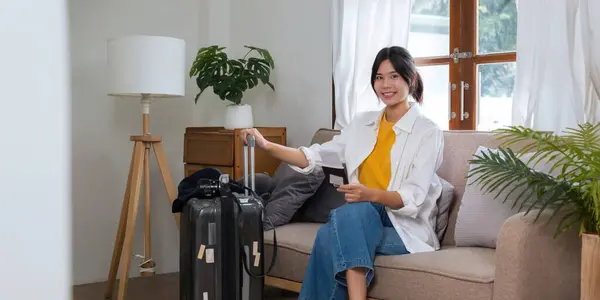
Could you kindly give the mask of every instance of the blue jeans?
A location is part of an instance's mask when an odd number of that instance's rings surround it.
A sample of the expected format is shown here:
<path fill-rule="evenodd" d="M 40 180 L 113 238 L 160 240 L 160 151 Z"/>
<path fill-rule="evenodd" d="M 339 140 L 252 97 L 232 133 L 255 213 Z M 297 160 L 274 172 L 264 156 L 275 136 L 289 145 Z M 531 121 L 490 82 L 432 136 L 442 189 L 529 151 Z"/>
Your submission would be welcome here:
<path fill-rule="evenodd" d="M 400 237 L 394 229 L 383 205 L 370 202 L 358 202 L 356 203 L 347 203 L 331 211 L 328 222 L 320 227 L 316 237 L 306 273 L 301 288 L 299 299 L 321 300 L 332 299 L 348 299 L 347 286 L 345 278 L 345 271 L 352 268 L 359 267 L 367 267 L 367 287 L 371 284 L 374 274 L 374 261 L 375 255 L 397 255 L 409 253 Z"/>

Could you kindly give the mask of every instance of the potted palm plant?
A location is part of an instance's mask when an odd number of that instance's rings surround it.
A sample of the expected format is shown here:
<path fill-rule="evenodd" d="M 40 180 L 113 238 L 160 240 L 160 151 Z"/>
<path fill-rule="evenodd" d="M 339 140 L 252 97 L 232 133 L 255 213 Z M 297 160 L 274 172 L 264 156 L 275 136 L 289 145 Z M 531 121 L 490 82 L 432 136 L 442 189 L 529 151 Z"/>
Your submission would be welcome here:
<path fill-rule="evenodd" d="M 268 50 L 248 45 L 243 46 L 249 50 L 244 57 L 239 59 L 229 58 L 224 51 L 225 47 L 213 45 L 199 49 L 189 71 L 190 78 L 196 76 L 196 83 L 199 90 L 194 100 L 196 104 L 199 97 L 207 88 L 212 87 L 214 92 L 221 100 L 231 102 L 227 108 L 224 125 L 225 129 L 246 128 L 253 127 L 253 119 L 251 106 L 247 104 L 242 104 L 243 95 L 246 91 L 255 87 L 261 83 L 268 86 L 275 92 L 275 87 L 270 81 L 271 70 L 275 68 L 274 60 Z M 255 53 L 257 56 L 248 56 Z"/>
<path fill-rule="evenodd" d="M 488 151 L 474 157 L 470 162 L 475 166 L 469 172 L 468 177 L 472 178 L 472 183 L 479 183 L 485 192 L 494 193 L 497 197 L 502 193 L 507 193 L 503 201 L 507 201 L 510 193 L 516 191 L 513 205 L 521 207 L 526 213 L 536 212 L 535 222 L 544 210 L 551 210 L 550 221 L 554 218 L 559 218 L 554 238 L 575 226 L 579 227 L 579 233 L 582 239 L 581 299 L 600 299 L 600 286 L 597 282 L 600 276 L 600 124 L 584 123 L 575 128 L 568 128 L 561 135 L 544 132 L 540 132 L 520 126 L 512 126 L 494 131 L 497 138 L 503 141 L 497 152 Z M 539 172 L 533 168 L 541 162 L 551 167 L 548 173 Z M 518 142 L 525 143 L 524 147 L 514 152 L 508 147 Z M 528 152 L 532 157 L 527 161 L 518 158 Z"/>

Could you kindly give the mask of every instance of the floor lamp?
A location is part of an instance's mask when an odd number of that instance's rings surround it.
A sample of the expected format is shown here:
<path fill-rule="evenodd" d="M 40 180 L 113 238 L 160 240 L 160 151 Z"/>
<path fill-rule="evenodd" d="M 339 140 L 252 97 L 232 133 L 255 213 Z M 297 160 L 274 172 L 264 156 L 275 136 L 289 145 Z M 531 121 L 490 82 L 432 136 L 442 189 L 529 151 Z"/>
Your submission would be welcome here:
<path fill-rule="evenodd" d="M 141 101 L 142 115 L 142 135 L 129 137 L 134 145 L 124 197 L 122 205 L 118 230 L 116 236 L 105 297 L 111 299 L 120 262 L 118 300 L 123 300 L 126 294 L 129 269 L 132 257 L 132 250 L 142 179 L 144 188 L 145 240 L 144 262 L 140 266 L 140 276 L 152 276 L 156 265 L 152 258 L 151 249 L 150 218 L 150 170 L 149 165 L 151 148 L 154 150 L 170 204 L 176 199 L 176 189 L 171 177 L 165 153 L 163 148 L 161 136 L 150 135 L 149 130 L 150 102 L 152 98 L 167 98 L 185 96 L 185 41 L 175 38 L 151 36 L 130 36 L 108 40 L 107 51 L 107 69 L 108 95 L 126 97 L 133 97 Z M 175 219 L 179 229 L 179 215 L 175 214 Z"/>

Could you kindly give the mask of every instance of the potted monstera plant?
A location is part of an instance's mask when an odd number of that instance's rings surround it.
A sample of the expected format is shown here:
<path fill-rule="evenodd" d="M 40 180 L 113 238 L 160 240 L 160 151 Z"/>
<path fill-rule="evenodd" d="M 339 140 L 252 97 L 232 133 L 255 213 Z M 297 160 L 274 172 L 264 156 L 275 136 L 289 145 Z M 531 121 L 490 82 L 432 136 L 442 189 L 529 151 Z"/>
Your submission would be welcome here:
<path fill-rule="evenodd" d="M 195 97 L 195 104 L 203 92 L 210 87 L 221 100 L 230 102 L 227 108 L 224 125 L 225 129 L 249 128 L 254 126 L 251 105 L 242 103 L 244 92 L 261 84 L 269 86 L 275 92 L 275 87 L 270 81 L 271 70 L 275 68 L 274 60 L 268 50 L 252 46 L 244 45 L 249 50 L 244 57 L 238 59 L 230 58 L 224 51 L 226 47 L 213 45 L 199 49 L 189 71 L 190 78 L 196 76 L 196 81 L 199 91 Z"/>
<path fill-rule="evenodd" d="M 545 133 L 519 126 L 513 126 L 496 130 L 495 134 L 503 141 L 498 151 L 488 151 L 474 157 L 471 161 L 474 167 L 470 170 L 468 176 L 472 179 L 471 183 L 477 183 L 487 192 L 494 193 L 499 200 L 506 201 L 512 192 L 511 202 L 528 213 L 535 213 L 535 222 L 546 209 L 551 212 L 549 221 L 557 217 L 555 237 L 574 227 L 578 227 L 582 240 L 581 299 L 600 299 L 600 286 L 596 281 L 600 275 L 600 124 L 584 123 L 575 128 L 568 128 L 561 134 Z M 526 145 L 515 153 L 508 147 L 518 142 Z M 535 170 L 538 163 L 543 163 L 549 171 L 544 173 Z M 519 158 L 526 153 L 532 156 L 527 160 Z"/>

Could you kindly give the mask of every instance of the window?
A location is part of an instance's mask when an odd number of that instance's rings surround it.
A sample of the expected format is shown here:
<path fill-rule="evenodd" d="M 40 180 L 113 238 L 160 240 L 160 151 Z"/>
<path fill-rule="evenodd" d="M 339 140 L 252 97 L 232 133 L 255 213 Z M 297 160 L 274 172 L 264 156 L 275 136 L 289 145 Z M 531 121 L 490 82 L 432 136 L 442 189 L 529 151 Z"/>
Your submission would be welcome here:
<path fill-rule="evenodd" d="M 408 48 L 413 55 L 423 78 L 425 89 L 423 111 L 444 129 L 481 130 L 490 130 L 511 124 L 512 96 L 516 72 L 516 47 L 517 13 L 516 0 L 413 0 Z"/>

